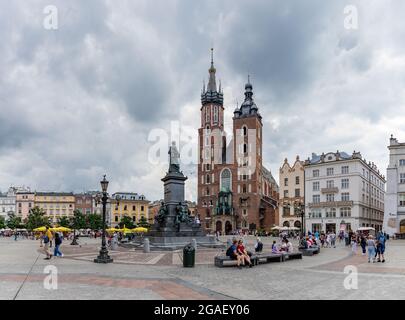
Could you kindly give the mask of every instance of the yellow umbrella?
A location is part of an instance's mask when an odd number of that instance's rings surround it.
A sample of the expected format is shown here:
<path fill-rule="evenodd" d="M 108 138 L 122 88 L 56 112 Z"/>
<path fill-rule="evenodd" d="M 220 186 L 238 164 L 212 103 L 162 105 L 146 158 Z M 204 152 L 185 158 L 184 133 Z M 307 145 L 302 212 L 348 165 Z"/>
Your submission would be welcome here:
<path fill-rule="evenodd" d="M 41 226 L 43 227 L 40 227 L 32 230 L 35 232 L 45 232 L 46 231 L 46 227 L 45 226 Z"/>
<path fill-rule="evenodd" d="M 123 234 L 128 233 L 132 233 L 132 230 L 125 227 L 122 229 L 121 228 L 121 232 L 125 233 Z"/>
<path fill-rule="evenodd" d="M 134 232 L 140 232 L 138 233 L 148 232 L 148 229 L 143 227 L 138 227 L 131 230 Z"/>
<path fill-rule="evenodd" d="M 58 228 L 54 228 L 50 229 L 53 231 L 60 232 L 69 232 L 73 231 L 69 228 L 65 227 L 56 227 Z"/>
<path fill-rule="evenodd" d="M 122 230 L 123 229 L 110 228 L 105 230 L 110 233 L 117 232 L 121 232 Z"/>

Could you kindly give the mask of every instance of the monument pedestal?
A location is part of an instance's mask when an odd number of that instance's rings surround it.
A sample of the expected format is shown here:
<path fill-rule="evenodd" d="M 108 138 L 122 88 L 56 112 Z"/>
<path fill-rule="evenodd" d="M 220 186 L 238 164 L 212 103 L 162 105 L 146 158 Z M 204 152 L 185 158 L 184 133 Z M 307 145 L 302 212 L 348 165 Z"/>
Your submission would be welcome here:
<path fill-rule="evenodd" d="M 158 214 L 157 219 L 150 231 L 144 236 L 150 240 L 150 246 L 151 250 L 175 250 L 180 249 L 189 244 L 195 239 L 198 245 L 212 247 L 218 247 L 223 245 L 217 242 L 214 236 L 207 236 L 200 225 L 195 223 L 188 214 L 188 207 L 185 201 L 185 181 L 188 179 L 179 170 L 179 166 L 171 164 L 168 172 L 162 180 L 164 184 L 164 200 Z"/>

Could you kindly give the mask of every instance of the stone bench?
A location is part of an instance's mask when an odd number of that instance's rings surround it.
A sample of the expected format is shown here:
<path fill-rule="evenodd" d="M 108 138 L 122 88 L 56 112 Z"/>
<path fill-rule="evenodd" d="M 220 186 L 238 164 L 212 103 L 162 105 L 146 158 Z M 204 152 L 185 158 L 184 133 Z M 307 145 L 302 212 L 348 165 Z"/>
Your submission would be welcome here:
<path fill-rule="evenodd" d="M 257 254 L 256 265 L 262 262 L 264 263 L 277 262 L 283 262 L 283 255 L 282 253 L 278 254 L 274 253 L 259 253 L 261 254 Z"/>
<path fill-rule="evenodd" d="M 237 264 L 237 260 L 232 259 L 228 256 L 224 255 L 219 255 L 221 256 L 215 256 L 214 262 L 215 266 L 219 267 L 232 266 L 236 266 Z M 250 258 L 252 262 L 252 264 L 256 265 L 257 263 L 257 257 L 254 255 L 253 254 Z"/>
<path fill-rule="evenodd" d="M 318 254 L 319 252 L 319 248 L 306 248 L 308 249 L 303 248 L 299 248 L 299 250 L 302 254 L 304 256 L 313 256 L 314 254 Z"/>
<path fill-rule="evenodd" d="M 303 254 L 300 252 L 292 252 L 290 253 L 283 253 L 283 261 L 298 259 L 302 259 Z"/>

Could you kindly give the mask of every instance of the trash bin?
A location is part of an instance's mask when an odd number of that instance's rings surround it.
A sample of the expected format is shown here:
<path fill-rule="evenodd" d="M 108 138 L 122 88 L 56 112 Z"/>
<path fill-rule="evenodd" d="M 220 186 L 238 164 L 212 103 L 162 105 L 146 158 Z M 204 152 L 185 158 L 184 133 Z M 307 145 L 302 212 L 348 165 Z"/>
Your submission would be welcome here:
<path fill-rule="evenodd" d="M 194 247 L 190 244 L 188 245 L 186 245 L 183 250 L 183 267 L 194 267 L 195 263 L 195 251 Z"/>

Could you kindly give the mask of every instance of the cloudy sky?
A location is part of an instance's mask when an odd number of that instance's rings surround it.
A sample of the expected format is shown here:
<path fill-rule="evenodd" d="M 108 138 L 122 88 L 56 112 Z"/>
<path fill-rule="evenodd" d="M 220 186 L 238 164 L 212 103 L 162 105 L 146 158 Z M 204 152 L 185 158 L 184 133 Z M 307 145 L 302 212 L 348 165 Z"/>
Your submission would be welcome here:
<path fill-rule="evenodd" d="M 215 64 L 224 89 L 227 127 L 231 125 L 232 112 L 237 102 L 243 100 L 244 85 L 250 72 L 254 88 L 255 100 L 263 117 L 264 127 L 264 163 L 278 180 L 278 170 L 284 158 L 294 159 L 297 154 L 306 159 L 313 152 L 319 153 L 339 150 L 349 152 L 360 151 L 367 160 L 374 161 L 384 173 L 388 160 L 387 144 L 391 132 L 401 141 L 405 141 L 405 46 L 403 42 L 405 34 L 404 3 L 399 1 L 285 1 L 255 1 L 126 0 L 14 1 L 0 0 L 0 188 L 3 192 L 11 185 L 26 185 L 35 190 L 80 191 L 99 188 L 99 180 L 105 172 L 111 182 L 109 191 L 131 191 L 145 194 L 149 200 L 161 199 L 163 190 L 160 180 L 168 165 L 156 162 L 150 160 L 153 132 L 165 131 L 170 139 L 171 121 L 180 121 L 182 139 L 195 138 L 200 121 L 200 93 L 203 80 L 208 78 L 211 45 L 215 47 Z M 58 29 L 51 30 L 44 28 L 44 8 L 50 3 L 58 9 Z M 344 7 L 349 4 L 356 6 L 358 13 L 358 29 L 346 29 Z M 196 189 L 195 168 L 190 164 L 183 169 L 189 177 L 187 184 L 187 198 L 195 200 Z"/>

